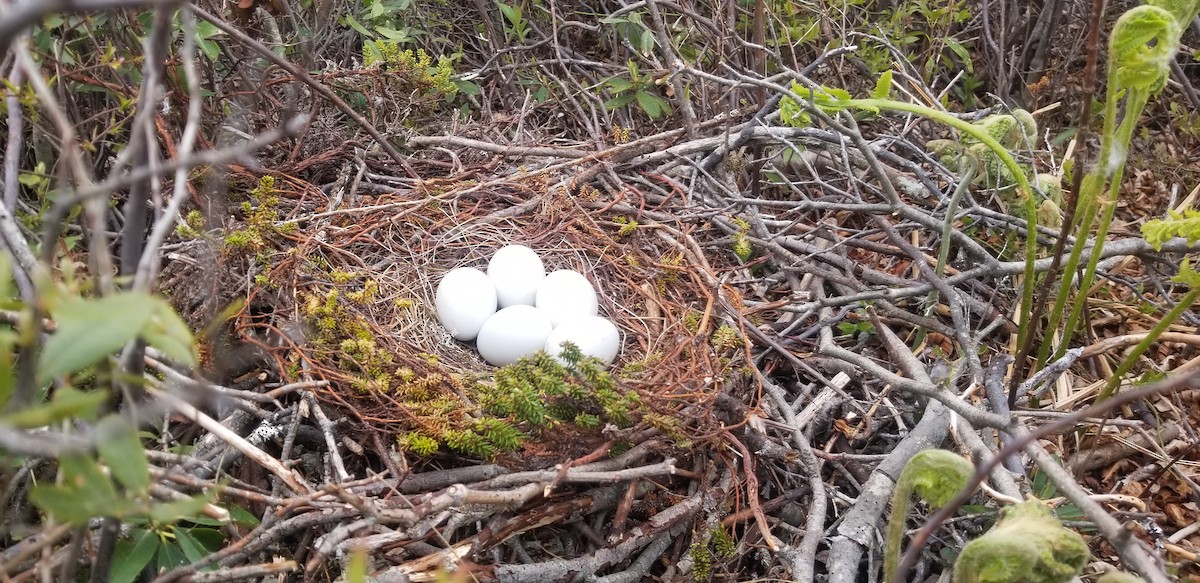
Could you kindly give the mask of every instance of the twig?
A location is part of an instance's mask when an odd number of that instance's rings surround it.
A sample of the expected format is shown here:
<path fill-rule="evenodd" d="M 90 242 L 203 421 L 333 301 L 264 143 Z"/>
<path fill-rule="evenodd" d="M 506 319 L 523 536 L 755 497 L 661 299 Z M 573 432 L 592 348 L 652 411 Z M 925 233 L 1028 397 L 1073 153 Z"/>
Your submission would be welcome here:
<path fill-rule="evenodd" d="M 242 44 L 253 50 L 264 58 L 285 70 L 294 77 L 307 85 L 333 104 L 371 136 L 386 153 L 412 177 L 419 177 L 407 161 L 375 127 L 347 104 L 328 87 L 312 78 L 306 71 L 279 56 L 272 51 L 237 28 L 230 25 L 222 19 L 194 5 L 192 10 L 200 17 Z"/>
<path fill-rule="evenodd" d="M 283 466 L 280 462 L 215 420 L 171 393 L 150 387 L 147 392 L 181 415 L 192 420 L 221 440 L 253 460 L 279 478 L 290 488 L 297 493 L 309 493 L 313 489 L 304 483 L 303 479 L 298 473 Z"/>

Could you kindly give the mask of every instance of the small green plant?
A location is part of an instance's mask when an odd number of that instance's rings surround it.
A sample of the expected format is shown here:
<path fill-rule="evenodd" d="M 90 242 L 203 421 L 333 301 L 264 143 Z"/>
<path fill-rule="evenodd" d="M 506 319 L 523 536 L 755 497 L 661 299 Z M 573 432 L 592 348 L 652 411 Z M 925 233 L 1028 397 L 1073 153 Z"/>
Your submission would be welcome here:
<path fill-rule="evenodd" d="M 847 321 L 841 322 L 836 325 L 836 329 L 843 335 L 851 335 L 868 334 L 872 335 L 876 333 L 876 328 L 869 319 L 865 311 L 861 309 L 855 311 Z"/>
<path fill-rule="evenodd" d="M 360 14 L 361 22 L 352 15 L 347 14 L 342 17 L 343 23 L 358 32 L 367 40 L 383 39 L 392 43 L 404 44 L 415 41 L 424 32 L 408 25 L 408 12 L 412 4 L 411 0 L 364 0 L 363 10 Z"/>
<path fill-rule="evenodd" d="M 515 40 L 519 43 L 524 43 L 528 33 L 528 24 L 524 18 L 522 9 L 520 5 L 516 3 L 510 5 L 502 2 L 498 2 L 498 6 L 506 20 L 505 32 L 506 40 L 510 41 Z"/>
<path fill-rule="evenodd" d="M 1067 316 L 1056 350 L 1054 334 L 1044 334 L 1035 367 L 1040 368 L 1052 357 L 1059 358 L 1068 348 L 1087 304 L 1086 292 L 1092 285 L 1115 210 L 1130 143 L 1138 120 L 1148 101 L 1165 87 L 1184 27 L 1200 13 L 1200 0 L 1153 0 L 1147 4 L 1130 9 L 1118 19 L 1110 35 L 1106 95 L 1099 161 L 1083 178 L 1072 228 L 1076 237 L 1063 271 L 1069 277 L 1077 272 L 1084 248 L 1092 245 L 1091 255 L 1076 288 L 1084 292 L 1076 295 L 1068 311 L 1067 306 L 1072 294 L 1068 279 L 1059 286 L 1046 328 L 1052 331 L 1057 329 L 1065 312 Z"/>
<path fill-rule="evenodd" d="M 656 43 L 653 32 L 643 23 L 642 11 L 630 11 L 617 16 L 609 16 L 602 19 L 600 23 L 614 26 L 618 35 L 626 41 L 643 56 L 648 56 L 654 49 Z"/>
<path fill-rule="evenodd" d="M 203 214 L 198 210 L 192 210 L 186 216 L 182 222 L 176 226 L 175 232 L 176 236 L 185 239 L 196 239 L 202 237 L 205 229 L 205 220 Z"/>
<path fill-rule="evenodd" d="M 287 223 L 279 224 L 278 199 L 275 189 L 275 177 L 268 175 L 260 178 L 258 185 L 250 193 L 257 204 L 248 201 L 241 203 L 241 209 L 245 223 L 244 228 L 228 232 L 224 239 L 226 245 L 235 249 L 257 253 L 265 251 L 271 241 L 279 236 L 294 232 L 297 228 L 297 223 Z"/>
<path fill-rule="evenodd" d="M 634 103 L 652 119 L 656 120 L 670 114 L 672 110 L 668 101 L 659 95 L 656 81 L 652 78 L 640 73 L 636 62 L 630 60 L 627 65 L 629 74 L 628 78 L 614 77 L 610 78 L 604 83 L 615 96 L 605 102 L 605 108 L 612 110 L 627 106 Z"/>
<path fill-rule="evenodd" d="M 386 40 L 375 40 L 364 42 L 363 59 L 365 67 L 381 66 L 405 80 L 411 89 L 427 97 L 437 97 L 452 98 L 459 88 L 451 79 L 453 72 L 452 60 L 445 56 L 440 56 L 435 63 L 432 57 L 423 49 L 401 49 L 399 43 Z"/>
<path fill-rule="evenodd" d="M 884 555 L 885 581 L 892 581 L 899 564 L 901 541 L 913 493 L 921 497 L 933 508 L 940 508 L 948 503 L 965 488 L 974 472 L 972 464 L 955 453 L 940 449 L 930 449 L 919 452 L 910 459 L 899 476 L 892 498 L 892 507 L 886 533 Z"/>
<path fill-rule="evenodd" d="M 582 412 L 624 427 L 630 424 L 638 400 L 637 393 L 620 391 L 615 381 L 596 358 L 584 357 L 577 347 L 565 343 L 561 354 L 562 363 L 542 351 L 496 371 L 494 385 L 484 386 L 480 399 L 485 410 L 498 416 L 510 416 L 533 427 L 542 428 L 557 423 L 574 421 Z"/>
<path fill-rule="evenodd" d="M 735 256 L 741 263 L 745 263 L 752 257 L 753 249 L 749 239 L 750 223 L 744 219 L 739 217 L 732 221 L 737 230 L 733 233 L 733 244 L 732 249 Z"/>
<path fill-rule="evenodd" d="M 625 216 L 618 216 L 613 218 L 613 222 L 620 226 L 617 233 L 618 238 L 629 236 L 636 231 L 639 225 L 637 221 Z"/>

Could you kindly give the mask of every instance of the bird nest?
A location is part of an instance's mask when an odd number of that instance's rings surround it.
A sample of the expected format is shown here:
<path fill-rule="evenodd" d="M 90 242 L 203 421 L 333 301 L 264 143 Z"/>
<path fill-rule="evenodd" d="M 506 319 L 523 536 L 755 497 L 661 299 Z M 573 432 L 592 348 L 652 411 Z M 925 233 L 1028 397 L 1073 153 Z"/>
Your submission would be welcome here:
<path fill-rule="evenodd" d="M 515 449 L 512 432 L 495 433 L 484 420 L 497 420 L 528 435 L 539 436 L 552 425 L 572 436 L 570 442 L 587 448 L 600 443 L 603 426 L 656 427 L 681 441 L 706 432 L 709 402 L 736 373 L 745 350 L 741 323 L 716 318 L 713 307 L 724 298 L 707 254 L 686 224 L 639 225 L 633 216 L 663 214 L 661 208 L 684 200 L 650 202 L 573 186 L 570 175 L 516 170 L 508 176 L 483 182 L 468 177 L 425 179 L 361 172 L 358 179 L 319 187 L 293 178 L 243 172 L 234 178 L 251 189 L 254 202 L 232 211 L 235 219 L 220 239 L 199 237 L 190 248 L 208 250 L 233 290 L 176 296 L 212 298 L 244 291 L 247 300 L 234 315 L 232 344 L 255 345 L 282 381 L 328 380 L 317 395 L 358 422 L 359 430 L 392 434 L 417 453 L 430 454 L 440 446 L 480 458 Z M 497 248 L 516 243 L 535 249 L 549 269 L 573 269 L 586 275 L 598 292 L 601 314 L 612 320 L 622 332 L 622 349 L 610 371 L 576 367 L 548 373 L 566 376 L 567 397 L 536 391 L 519 397 L 552 400 L 545 407 L 566 422 L 581 414 L 581 423 L 531 423 L 528 417 L 484 405 L 495 400 L 497 370 L 481 360 L 472 343 L 457 342 L 438 322 L 433 300 L 437 282 L 445 272 L 458 267 L 484 267 Z M 509 371 L 509 378 L 544 374 L 549 361 L 543 357 Z M 705 243 L 723 246 L 732 266 L 738 267 L 732 241 L 717 237 Z M 591 400 L 597 374 L 615 401 Z M 554 457 L 581 453 L 574 448 L 552 448 Z M 445 170 L 430 166 L 431 175 Z"/>

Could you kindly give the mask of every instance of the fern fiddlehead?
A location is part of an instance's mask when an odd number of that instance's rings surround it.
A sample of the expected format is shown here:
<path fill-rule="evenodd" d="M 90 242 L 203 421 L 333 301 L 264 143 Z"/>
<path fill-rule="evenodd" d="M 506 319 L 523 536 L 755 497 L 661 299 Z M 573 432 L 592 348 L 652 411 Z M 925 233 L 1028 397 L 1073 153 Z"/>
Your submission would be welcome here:
<path fill-rule="evenodd" d="M 922 450 L 908 461 L 900 475 L 893 493 L 891 511 L 885 539 L 884 560 L 885 581 L 892 581 L 899 563 L 901 541 L 912 495 L 917 494 L 933 508 L 939 508 L 950 502 L 962 490 L 966 487 L 974 472 L 973 465 L 955 453 L 941 449 Z"/>
<path fill-rule="evenodd" d="M 1109 226 L 1114 214 L 1129 145 L 1136 123 L 1149 99 L 1163 89 L 1170 73 L 1170 65 L 1178 49 L 1183 24 L 1192 21 L 1200 7 L 1199 0 L 1153 0 L 1150 4 L 1131 9 L 1119 18 L 1110 36 L 1107 91 L 1103 132 L 1099 162 L 1084 179 L 1078 201 L 1076 239 L 1063 274 L 1075 273 L 1093 223 L 1099 214 L 1093 250 L 1079 284 L 1080 295 L 1071 306 L 1055 358 L 1066 351 L 1086 305 L 1086 291 L 1091 287 Z M 1057 329 L 1072 288 L 1064 282 L 1058 291 L 1046 330 Z M 1038 368 L 1048 361 L 1052 347 L 1051 335 L 1047 335 L 1038 351 Z"/>

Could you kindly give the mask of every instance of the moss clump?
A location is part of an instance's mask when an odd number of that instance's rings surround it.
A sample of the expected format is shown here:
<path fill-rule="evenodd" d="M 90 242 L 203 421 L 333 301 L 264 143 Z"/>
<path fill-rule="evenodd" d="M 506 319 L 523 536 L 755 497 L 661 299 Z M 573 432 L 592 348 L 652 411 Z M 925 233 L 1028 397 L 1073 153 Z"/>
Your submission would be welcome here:
<path fill-rule="evenodd" d="M 1079 534 L 1063 527 L 1044 504 L 1037 500 L 1031 500 L 1004 509 L 997 524 L 985 535 L 968 543 L 962 550 L 954 567 L 954 582 L 959 583 L 1063 583 L 1078 575 L 1089 558 L 1088 547 Z"/>
<path fill-rule="evenodd" d="M 399 43 L 383 40 L 371 40 L 363 44 L 363 62 L 365 67 L 379 66 L 398 74 L 405 83 L 422 95 L 451 97 L 457 93 L 457 86 L 451 80 L 453 69 L 451 58 L 440 56 L 435 63 L 432 57 L 422 49 L 413 50 L 400 48 Z"/>
<path fill-rule="evenodd" d="M 638 222 L 628 217 L 622 216 L 613 217 L 613 223 L 619 225 L 617 237 L 620 238 L 630 235 L 636 231 L 639 226 Z"/>
<path fill-rule="evenodd" d="M 206 221 L 202 213 L 198 210 L 192 210 L 186 215 L 182 224 L 177 225 L 175 232 L 176 236 L 185 239 L 196 239 L 203 236 Z"/>
<path fill-rule="evenodd" d="M 728 324 L 722 324 L 713 334 L 710 340 L 711 346 L 718 352 L 722 352 L 742 347 L 743 341 L 738 331 Z"/>
<path fill-rule="evenodd" d="M 576 421 L 588 426 L 594 426 L 605 420 L 621 426 L 629 426 L 635 408 L 639 401 L 636 393 L 619 391 L 614 380 L 597 359 L 584 357 L 578 348 L 567 343 L 561 353 L 565 365 L 542 352 L 496 370 L 494 385 L 481 388 L 480 401 L 486 411 L 499 416 L 509 416 L 537 428 L 545 427 L 555 423 Z"/>
<path fill-rule="evenodd" d="M 241 210 L 245 224 L 244 228 L 229 232 L 224 239 L 227 247 L 254 252 L 262 252 L 271 240 L 278 236 L 294 232 L 298 226 L 294 223 L 278 225 L 279 219 L 278 206 L 279 200 L 275 194 L 275 177 L 267 175 L 260 178 L 259 185 L 249 193 L 257 202 L 257 206 L 248 201 L 241 203 Z"/>
<path fill-rule="evenodd" d="M 712 569 L 717 559 L 726 560 L 733 558 L 736 551 L 736 543 L 732 536 L 718 523 L 707 532 L 707 537 L 696 537 L 689 549 L 689 554 L 693 560 L 692 572 L 694 581 L 707 581 L 712 575 Z M 707 538 L 707 543 L 702 539 Z"/>
<path fill-rule="evenodd" d="M 439 443 L 435 439 L 419 433 L 410 432 L 400 435 L 397 439 L 398 445 L 404 450 L 422 456 L 428 456 L 437 452 L 439 448 Z"/>
<path fill-rule="evenodd" d="M 749 240 L 748 234 L 750 229 L 750 225 L 744 218 L 738 217 L 732 221 L 737 230 L 733 233 L 733 242 L 732 249 L 735 255 L 740 262 L 744 263 L 752 257 L 753 252 L 753 248 Z"/>

